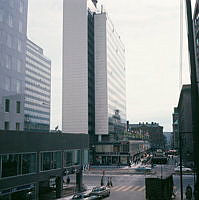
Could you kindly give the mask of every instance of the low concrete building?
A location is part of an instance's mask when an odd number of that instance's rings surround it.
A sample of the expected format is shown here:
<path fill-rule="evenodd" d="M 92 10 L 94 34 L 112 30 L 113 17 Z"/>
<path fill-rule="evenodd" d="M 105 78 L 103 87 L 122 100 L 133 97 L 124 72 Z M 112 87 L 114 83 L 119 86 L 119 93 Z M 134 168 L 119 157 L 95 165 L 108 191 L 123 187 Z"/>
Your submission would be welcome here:
<path fill-rule="evenodd" d="M 95 152 L 96 154 L 96 164 L 101 165 L 128 165 L 132 162 L 140 158 L 145 153 L 149 150 L 150 146 L 148 141 L 138 140 L 132 140 L 131 141 L 127 141 L 107 142 L 103 142 L 96 144 Z"/>
<path fill-rule="evenodd" d="M 28 193 L 32 192 L 32 199 L 39 200 L 39 196 L 44 189 L 49 187 L 50 181 L 53 177 L 56 181 L 56 196 L 61 197 L 63 186 L 63 177 L 66 173 L 68 174 L 72 171 L 76 171 L 77 177 L 77 188 L 80 189 L 82 180 L 82 168 L 88 164 L 88 135 L 84 134 L 72 134 L 27 132 L 5 131 L 0 131 L 0 200 L 11 199 L 18 199 L 23 200 Z"/>

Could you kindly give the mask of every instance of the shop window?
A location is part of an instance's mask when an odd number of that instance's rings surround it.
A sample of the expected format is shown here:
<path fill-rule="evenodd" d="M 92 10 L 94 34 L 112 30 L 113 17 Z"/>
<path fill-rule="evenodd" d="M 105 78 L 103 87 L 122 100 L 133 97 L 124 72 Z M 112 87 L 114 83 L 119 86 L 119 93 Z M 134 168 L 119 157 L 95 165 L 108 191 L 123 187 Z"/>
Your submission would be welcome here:
<path fill-rule="evenodd" d="M 27 154 L 23 154 L 22 159 L 22 174 L 25 174 L 36 173 L 36 153 L 29 153 Z"/>
<path fill-rule="evenodd" d="M 21 155 L 17 154 L 9 154 L 5 155 L 2 155 L 2 177 L 7 177 L 20 175 L 21 173 Z"/>
<path fill-rule="evenodd" d="M 40 169 L 41 171 L 45 171 L 55 169 L 57 169 L 61 168 L 61 152 L 43 152 L 42 154 L 41 152 L 40 163 Z"/>

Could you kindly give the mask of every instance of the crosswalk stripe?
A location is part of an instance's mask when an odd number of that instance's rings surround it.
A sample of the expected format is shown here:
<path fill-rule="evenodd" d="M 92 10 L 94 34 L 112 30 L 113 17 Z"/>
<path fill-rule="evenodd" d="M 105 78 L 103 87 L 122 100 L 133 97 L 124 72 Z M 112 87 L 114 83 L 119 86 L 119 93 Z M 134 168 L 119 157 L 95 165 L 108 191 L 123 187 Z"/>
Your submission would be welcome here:
<path fill-rule="evenodd" d="M 130 189 L 131 188 L 133 187 L 131 186 L 130 186 L 126 187 L 126 188 L 122 190 L 124 192 Z"/>
<path fill-rule="evenodd" d="M 145 188 L 145 186 L 142 187 L 136 191 L 140 191 L 139 192 L 144 190 Z"/>
<path fill-rule="evenodd" d="M 131 190 L 131 191 L 135 191 L 141 186 L 136 186 L 132 189 Z"/>
<path fill-rule="evenodd" d="M 127 186 L 122 186 L 117 189 L 114 191 L 120 191 Z"/>
<path fill-rule="evenodd" d="M 111 189 L 113 190 L 117 189 L 122 186 L 115 186 Z"/>

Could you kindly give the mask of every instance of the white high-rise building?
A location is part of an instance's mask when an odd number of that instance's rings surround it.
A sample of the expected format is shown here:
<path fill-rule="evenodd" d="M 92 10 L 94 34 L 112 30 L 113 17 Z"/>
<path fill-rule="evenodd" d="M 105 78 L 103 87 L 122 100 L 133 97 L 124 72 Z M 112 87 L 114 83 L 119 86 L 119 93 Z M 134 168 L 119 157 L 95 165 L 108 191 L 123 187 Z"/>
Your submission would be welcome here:
<path fill-rule="evenodd" d="M 99 12 L 95 6 L 96 1 L 86 0 L 64 0 L 63 39 L 63 85 L 62 128 L 63 132 L 72 133 L 82 133 L 89 134 L 91 143 L 97 140 L 101 140 L 103 134 L 105 137 L 110 134 L 118 134 L 124 131 L 126 122 L 125 68 L 125 57 L 124 59 L 125 50 L 120 38 L 107 14 L 103 11 Z"/>
<path fill-rule="evenodd" d="M 95 117 L 95 133 L 98 135 L 107 135 L 108 133 L 117 134 L 124 132 L 126 121 L 126 94 L 125 71 L 125 49 L 123 44 L 120 39 L 120 37 L 117 33 L 113 24 L 107 14 L 102 12 L 103 13 L 96 14 L 94 18 L 95 36 Z"/>

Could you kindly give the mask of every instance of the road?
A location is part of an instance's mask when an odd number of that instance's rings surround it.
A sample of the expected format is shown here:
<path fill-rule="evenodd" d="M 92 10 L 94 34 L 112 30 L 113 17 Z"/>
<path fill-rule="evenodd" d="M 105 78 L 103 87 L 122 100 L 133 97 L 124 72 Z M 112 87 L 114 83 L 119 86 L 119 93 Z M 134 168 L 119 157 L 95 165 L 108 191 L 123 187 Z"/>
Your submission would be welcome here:
<path fill-rule="evenodd" d="M 111 173 L 107 170 L 105 173 L 105 179 L 104 184 L 106 184 L 108 179 L 108 177 L 112 177 L 113 186 L 111 189 L 111 193 L 110 197 L 106 198 L 106 200 L 144 200 L 145 198 L 145 178 L 151 175 L 139 174 L 141 175 L 135 174 L 120 174 L 119 172 L 114 174 Z M 95 186 L 99 186 L 101 181 L 102 174 L 102 170 L 94 174 L 92 173 L 88 173 L 84 174 L 83 179 L 84 184 L 91 188 Z M 153 176 L 158 177 L 164 176 L 173 172 L 175 167 L 173 160 L 166 165 L 156 165 L 153 169 Z M 194 181 L 194 176 L 191 174 L 187 175 L 183 175 L 183 188 L 184 192 L 187 185 L 190 184 L 193 189 Z M 174 185 L 175 191 L 176 189 L 177 195 L 176 200 L 180 200 L 180 176 L 178 175 L 173 175 Z M 75 175 L 71 176 L 71 182 L 75 182 Z M 72 198 L 62 198 L 63 200 L 70 199 Z"/>
<path fill-rule="evenodd" d="M 130 199 L 137 200 L 144 200 L 145 198 L 145 179 L 146 175 L 111 175 L 113 184 L 113 186 L 111 189 L 111 193 L 110 197 L 106 198 L 106 200 L 132 200 Z M 89 188 L 95 186 L 100 185 L 101 175 L 101 174 L 96 175 L 92 174 L 88 175 L 89 174 L 85 175 L 84 176 L 83 180 L 85 185 L 89 186 Z M 184 192 L 186 187 L 189 183 L 192 187 L 193 185 L 194 179 L 193 175 L 184 175 L 183 178 Z M 178 198 L 175 198 L 178 200 L 180 195 L 180 176 L 178 175 L 174 175 L 173 177 L 174 181 L 174 185 L 176 189 Z M 75 177 L 73 175 L 71 179 L 73 183 Z M 106 184 L 108 175 L 106 175 L 105 182 Z M 65 199 L 67 198 L 62 198 Z"/>

